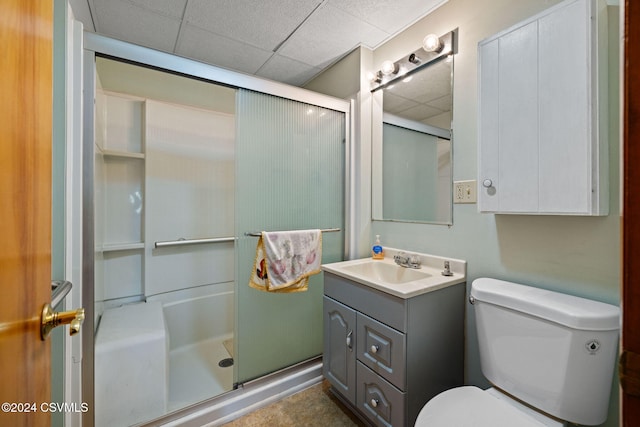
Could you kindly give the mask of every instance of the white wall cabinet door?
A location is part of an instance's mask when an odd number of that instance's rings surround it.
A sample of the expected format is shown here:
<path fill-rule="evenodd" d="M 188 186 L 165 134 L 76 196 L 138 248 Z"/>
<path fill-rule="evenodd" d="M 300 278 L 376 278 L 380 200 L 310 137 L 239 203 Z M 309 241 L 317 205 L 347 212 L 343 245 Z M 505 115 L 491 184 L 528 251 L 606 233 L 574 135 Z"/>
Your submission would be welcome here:
<path fill-rule="evenodd" d="M 606 34 L 606 20 L 599 16 L 606 13 L 606 8 L 594 0 L 567 0 L 509 29 L 479 43 L 479 208 L 480 212 L 536 214 L 581 215 L 604 215 L 608 214 L 606 115 L 598 113 L 601 106 L 606 109 L 606 40 L 598 40 Z M 605 66 L 598 67 L 599 59 Z"/>

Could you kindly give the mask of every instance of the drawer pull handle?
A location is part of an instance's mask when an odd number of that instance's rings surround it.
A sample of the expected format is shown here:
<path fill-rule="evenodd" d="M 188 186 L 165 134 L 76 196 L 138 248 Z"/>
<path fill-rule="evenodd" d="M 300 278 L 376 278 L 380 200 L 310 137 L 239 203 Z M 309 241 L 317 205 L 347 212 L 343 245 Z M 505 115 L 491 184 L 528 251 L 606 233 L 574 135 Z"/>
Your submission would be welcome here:
<path fill-rule="evenodd" d="M 353 331 L 349 331 L 346 338 L 346 346 L 350 349 L 348 350 L 352 350 L 352 338 Z"/>
<path fill-rule="evenodd" d="M 372 407 L 376 408 L 378 406 L 379 402 L 377 399 L 371 399 L 371 402 L 370 403 Z"/>
<path fill-rule="evenodd" d="M 374 354 L 378 352 L 379 348 L 379 346 L 377 345 L 372 345 L 370 349 L 371 353 L 375 353 Z"/>

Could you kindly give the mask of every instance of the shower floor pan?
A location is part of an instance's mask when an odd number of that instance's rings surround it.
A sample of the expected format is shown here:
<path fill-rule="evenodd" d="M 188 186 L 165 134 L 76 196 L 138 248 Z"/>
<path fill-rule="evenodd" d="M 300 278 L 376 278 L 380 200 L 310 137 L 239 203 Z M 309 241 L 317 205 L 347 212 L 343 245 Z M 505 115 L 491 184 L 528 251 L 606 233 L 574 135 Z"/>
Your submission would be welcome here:
<path fill-rule="evenodd" d="M 233 366 L 220 367 L 219 362 L 232 356 L 222 343 L 232 337 L 224 336 L 202 341 L 195 344 L 185 346 L 169 351 L 169 397 L 168 408 L 170 412 L 193 404 L 231 390 L 233 386 Z"/>

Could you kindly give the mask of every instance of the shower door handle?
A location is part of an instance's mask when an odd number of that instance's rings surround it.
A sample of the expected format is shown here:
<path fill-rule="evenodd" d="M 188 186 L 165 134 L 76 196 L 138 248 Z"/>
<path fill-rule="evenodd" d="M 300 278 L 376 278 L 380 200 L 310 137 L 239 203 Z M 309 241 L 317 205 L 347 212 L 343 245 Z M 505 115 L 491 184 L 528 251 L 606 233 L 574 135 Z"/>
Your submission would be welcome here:
<path fill-rule="evenodd" d="M 352 341 L 352 337 L 353 331 L 349 331 L 346 338 L 346 344 L 347 348 L 351 351 L 353 350 Z"/>

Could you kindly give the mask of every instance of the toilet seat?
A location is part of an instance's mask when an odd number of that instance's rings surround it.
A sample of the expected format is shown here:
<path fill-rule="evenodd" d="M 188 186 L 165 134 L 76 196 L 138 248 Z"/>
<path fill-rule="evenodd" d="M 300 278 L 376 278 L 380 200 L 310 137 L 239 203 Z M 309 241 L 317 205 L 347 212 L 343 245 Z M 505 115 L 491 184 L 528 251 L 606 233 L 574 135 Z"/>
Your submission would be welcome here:
<path fill-rule="evenodd" d="M 549 424 L 540 421 L 518 409 L 504 400 L 493 396 L 492 394 L 474 386 L 465 386 L 448 390 L 434 397 L 421 410 L 416 420 L 415 427 L 476 427 L 480 426 L 495 427 L 545 427 Z"/>

